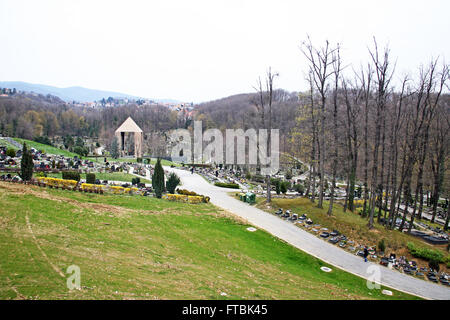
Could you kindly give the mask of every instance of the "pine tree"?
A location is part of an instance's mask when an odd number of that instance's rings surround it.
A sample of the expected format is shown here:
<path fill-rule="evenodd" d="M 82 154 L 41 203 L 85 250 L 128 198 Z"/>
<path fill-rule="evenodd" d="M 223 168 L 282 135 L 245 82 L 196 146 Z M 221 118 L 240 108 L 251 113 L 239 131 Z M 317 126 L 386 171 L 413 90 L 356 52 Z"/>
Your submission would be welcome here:
<path fill-rule="evenodd" d="M 280 180 L 277 180 L 276 183 L 276 194 L 279 195 L 281 191 L 281 184 Z"/>
<path fill-rule="evenodd" d="M 117 138 L 114 138 L 111 145 L 111 152 L 110 152 L 112 157 L 115 159 L 117 159 L 119 156 L 119 149 L 118 145 Z"/>
<path fill-rule="evenodd" d="M 155 194 L 157 198 L 161 198 L 163 191 L 164 193 L 165 185 L 164 170 L 163 170 L 160 159 L 158 158 L 155 166 L 154 173 L 152 177 L 152 184 Z"/>
<path fill-rule="evenodd" d="M 166 188 L 169 193 L 174 194 L 176 188 L 180 182 L 180 178 L 174 173 L 170 173 L 170 174 L 166 183 Z"/>
<path fill-rule="evenodd" d="M 21 172 L 20 177 L 21 175 L 22 180 L 27 181 L 31 179 L 33 174 L 33 170 L 34 166 L 31 151 L 28 150 L 26 145 L 24 142 L 23 147 L 23 152 L 21 160 Z"/>

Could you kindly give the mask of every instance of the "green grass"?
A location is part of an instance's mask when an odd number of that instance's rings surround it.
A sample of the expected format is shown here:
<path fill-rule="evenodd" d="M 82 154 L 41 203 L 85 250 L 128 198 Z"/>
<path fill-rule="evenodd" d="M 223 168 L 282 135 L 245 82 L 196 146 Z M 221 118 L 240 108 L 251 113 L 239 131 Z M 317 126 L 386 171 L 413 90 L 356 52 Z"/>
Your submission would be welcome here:
<path fill-rule="evenodd" d="M 20 149 L 10 143 L 6 140 L 4 139 L 0 139 L 0 146 L 6 146 L 7 148 L 8 149 L 12 149 L 17 150 Z"/>
<path fill-rule="evenodd" d="M 30 140 L 18 138 L 13 138 L 13 139 L 21 144 L 26 143 L 28 147 L 38 149 L 36 150 L 41 150 L 45 153 L 48 154 L 57 155 L 61 155 L 66 157 L 70 157 L 79 156 L 75 153 L 71 152 L 54 147 L 48 145 L 35 142 Z"/>
<path fill-rule="evenodd" d="M 110 173 L 95 173 L 96 179 L 102 180 L 115 181 L 132 182 L 132 179 L 137 177 L 139 177 L 134 175 L 122 172 L 114 172 Z M 50 177 L 58 178 L 62 178 L 62 173 L 48 173 L 47 176 Z M 143 177 L 139 176 L 141 184 L 142 183 L 146 183 L 151 184 L 151 181 L 146 179 Z M 80 173 L 81 179 L 86 179 L 86 174 L 84 173 Z"/>
<path fill-rule="evenodd" d="M 260 230 L 251 233 L 245 229 L 249 227 L 210 204 L 193 205 L 146 197 L 87 194 L 0 182 L 0 203 L 3 208 L 0 212 L 0 299 L 247 299 L 417 299 L 412 296 L 394 290 L 393 297 L 382 295 L 380 290 L 368 290 L 365 280 L 335 268 L 329 273 L 321 272 L 319 267 L 328 265 Z M 80 266 L 82 290 L 69 291 L 66 286 L 66 280 L 53 269 L 51 263 L 64 273 L 70 265 Z"/>

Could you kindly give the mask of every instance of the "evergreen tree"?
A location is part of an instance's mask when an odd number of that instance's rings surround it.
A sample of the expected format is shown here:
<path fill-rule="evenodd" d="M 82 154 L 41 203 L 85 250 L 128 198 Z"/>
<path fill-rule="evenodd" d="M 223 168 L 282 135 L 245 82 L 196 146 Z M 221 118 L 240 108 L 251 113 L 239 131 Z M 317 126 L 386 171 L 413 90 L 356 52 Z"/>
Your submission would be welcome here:
<path fill-rule="evenodd" d="M 155 194 L 157 198 L 161 198 L 163 191 L 164 193 L 165 185 L 164 170 L 163 170 L 160 159 L 158 158 L 155 166 L 154 173 L 152 177 L 152 184 Z"/>
<path fill-rule="evenodd" d="M 119 150 L 118 145 L 117 138 L 114 138 L 111 145 L 111 152 L 110 150 L 111 156 L 115 159 L 117 159 L 119 156 Z"/>
<path fill-rule="evenodd" d="M 31 151 L 28 150 L 26 145 L 24 142 L 23 147 L 23 152 L 21 160 L 21 172 L 20 177 L 21 175 L 22 180 L 27 181 L 31 179 L 33 174 L 33 170 L 34 166 Z"/>
<path fill-rule="evenodd" d="M 288 189 L 288 182 L 286 181 L 282 182 L 281 181 L 280 188 L 281 193 L 286 194 L 286 193 Z"/>
<path fill-rule="evenodd" d="M 281 191 L 281 184 L 280 180 L 277 180 L 276 183 L 276 194 L 279 195 Z"/>
<path fill-rule="evenodd" d="M 166 183 L 166 187 L 167 191 L 171 194 L 174 194 L 175 192 L 176 187 L 178 186 L 180 182 L 180 178 L 174 173 L 170 173 L 170 174 Z"/>

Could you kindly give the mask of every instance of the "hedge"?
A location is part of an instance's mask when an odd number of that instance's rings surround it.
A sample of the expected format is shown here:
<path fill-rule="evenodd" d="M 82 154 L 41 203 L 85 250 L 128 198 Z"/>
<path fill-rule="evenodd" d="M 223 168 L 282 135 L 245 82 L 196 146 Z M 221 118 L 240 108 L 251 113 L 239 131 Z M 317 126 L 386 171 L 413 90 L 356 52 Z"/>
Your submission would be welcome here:
<path fill-rule="evenodd" d="M 416 247 L 413 243 L 409 242 L 408 242 L 407 246 L 411 255 L 412 255 L 417 258 L 421 258 L 425 260 L 430 261 L 434 260 L 440 262 L 438 263 L 443 263 L 448 261 L 450 257 L 444 257 L 443 253 L 437 250 L 430 249 L 424 248 L 420 248 Z"/>
<path fill-rule="evenodd" d="M 81 181 L 80 180 L 80 173 L 75 171 L 63 171 L 62 174 L 62 179 L 69 180 Z"/>
<path fill-rule="evenodd" d="M 220 187 L 228 188 L 239 189 L 239 185 L 234 183 L 225 183 L 217 182 L 213 185 Z"/>
<path fill-rule="evenodd" d="M 94 173 L 87 173 L 86 176 L 86 183 L 89 184 L 95 184 L 96 177 Z"/>

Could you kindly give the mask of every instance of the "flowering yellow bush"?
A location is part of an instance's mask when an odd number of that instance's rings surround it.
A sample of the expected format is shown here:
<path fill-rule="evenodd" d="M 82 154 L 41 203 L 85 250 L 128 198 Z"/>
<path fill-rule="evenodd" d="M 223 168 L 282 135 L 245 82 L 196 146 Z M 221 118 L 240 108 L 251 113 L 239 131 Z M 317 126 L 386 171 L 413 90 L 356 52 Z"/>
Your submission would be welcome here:
<path fill-rule="evenodd" d="M 84 183 L 80 185 L 82 190 L 98 192 L 99 191 L 104 190 L 104 185 L 96 184 L 92 184 Z"/>
<path fill-rule="evenodd" d="M 178 194 L 166 194 L 167 195 L 163 196 L 163 199 L 166 199 L 170 201 L 176 201 L 192 203 L 200 203 L 204 201 L 204 197 L 200 196 L 190 196 Z"/>
<path fill-rule="evenodd" d="M 124 188 L 120 186 L 112 186 L 110 187 L 113 192 L 113 194 L 119 194 L 124 193 Z"/>
<path fill-rule="evenodd" d="M 203 202 L 203 197 L 199 196 L 188 196 L 188 202 L 191 203 L 199 203 Z"/>
<path fill-rule="evenodd" d="M 42 183 L 49 186 L 54 187 L 58 187 L 72 189 L 77 185 L 77 181 L 73 180 L 67 180 L 49 177 L 38 177 L 37 179 L 39 183 Z"/>

